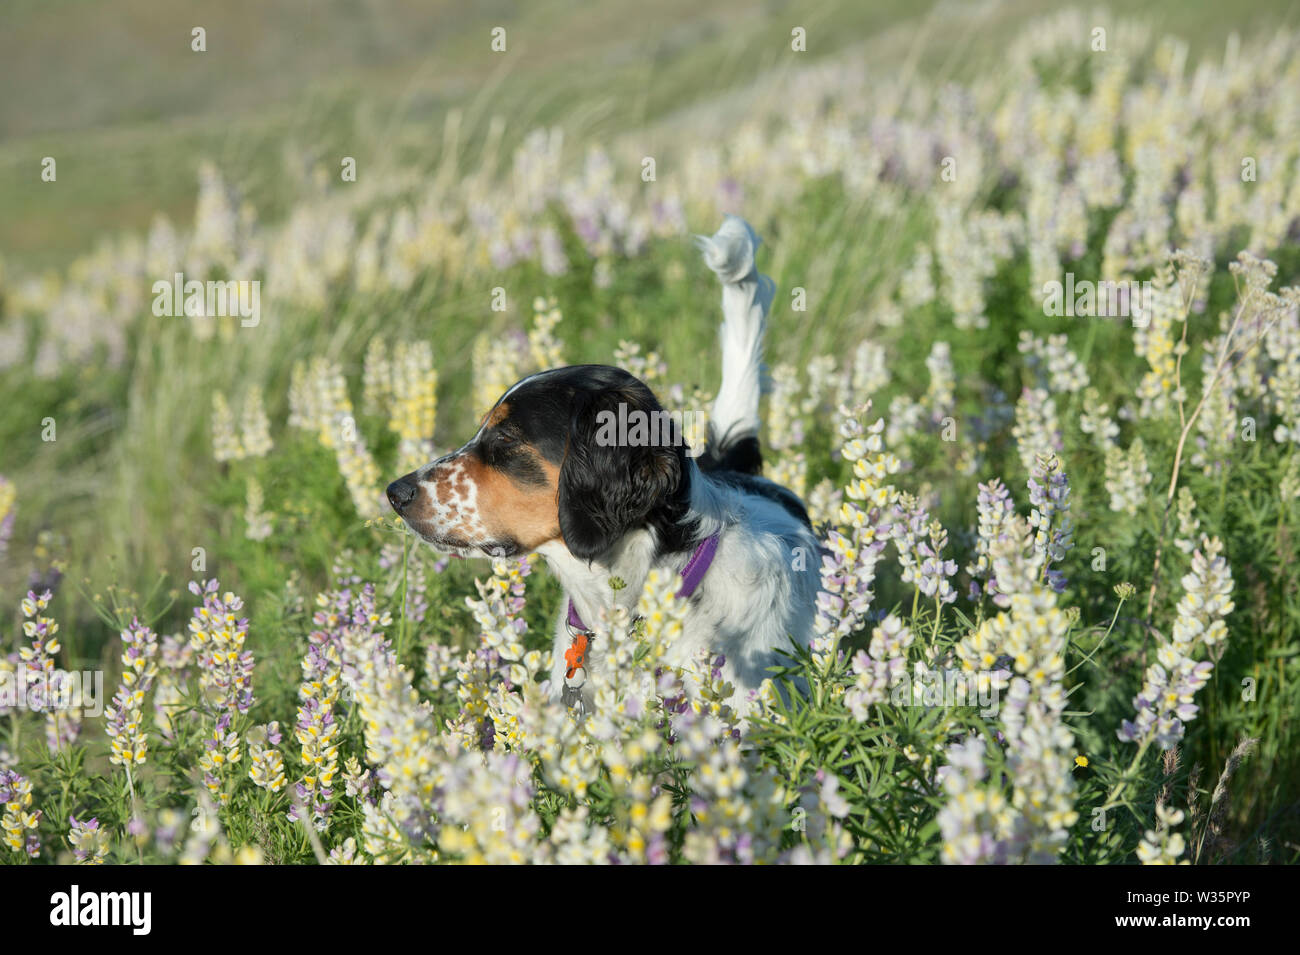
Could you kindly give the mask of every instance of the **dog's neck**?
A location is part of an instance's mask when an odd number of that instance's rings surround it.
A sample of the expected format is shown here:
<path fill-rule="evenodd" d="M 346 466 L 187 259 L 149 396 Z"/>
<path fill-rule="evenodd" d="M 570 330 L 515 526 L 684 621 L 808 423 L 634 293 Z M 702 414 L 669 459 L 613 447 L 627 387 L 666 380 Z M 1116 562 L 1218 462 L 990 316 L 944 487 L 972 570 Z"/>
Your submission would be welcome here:
<path fill-rule="evenodd" d="M 647 527 L 628 532 L 604 555 L 590 563 L 573 556 L 560 538 L 546 543 L 538 548 L 574 603 L 581 619 L 591 626 L 600 619 L 600 611 L 618 605 L 624 606 L 633 614 L 651 569 L 659 564 L 679 573 L 691 557 L 691 549 L 662 556 L 655 532 Z M 695 522 L 701 539 L 719 531 L 724 523 L 724 506 L 717 485 L 700 471 L 693 460 L 688 462 L 691 473 L 690 518 Z M 616 577 L 626 585 L 617 591 L 609 586 L 610 579 Z"/>
<path fill-rule="evenodd" d="M 646 528 L 627 533 L 608 554 L 589 563 L 572 555 L 561 539 L 549 542 L 538 549 L 574 603 L 582 620 L 591 625 L 600 619 L 600 611 L 620 604 L 633 613 L 655 559 L 657 547 L 653 532 Z M 610 587 L 611 578 L 619 578 L 625 585 L 617 591 Z"/>

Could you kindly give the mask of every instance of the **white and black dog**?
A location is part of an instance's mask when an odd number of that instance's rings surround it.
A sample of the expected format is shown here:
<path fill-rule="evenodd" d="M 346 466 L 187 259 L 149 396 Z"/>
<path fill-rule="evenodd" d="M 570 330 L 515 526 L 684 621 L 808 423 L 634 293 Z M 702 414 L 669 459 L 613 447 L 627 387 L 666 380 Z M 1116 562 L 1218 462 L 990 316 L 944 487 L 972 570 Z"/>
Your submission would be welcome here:
<path fill-rule="evenodd" d="M 759 411 L 764 333 L 774 285 L 756 270 L 754 256 L 760 240 L 745 221 L 729 216 L 714 237 L 699 239 L 706 261 L 722 280 L 722 378 L 703 453 L 693 458 L 681 440 L 641 442 L 601 440 L 601 423 L 635 412 L 660 422 L 669 418 L 649 388 L 629 372 L 602 364 L 562 367 L 533 374 L 511 387 L 487 414 L 475 436 L 458 450 L 394 481 L 386 490 L 391 506 L 423 539 L 441 551 L 467 556 L 511 557 L 537 551 L 545 557 L 570 599 L 558 615 L 552 674 L 553 694 L 571 699 L 575 640 L 603 609 L 619 602 L 633 611 L 651 567 L 684 574 L 688 605 L 681 634 L 668 651 L 669 663 L 686 666 L 701 648 L 724 655 L 723 676 L 737 688 L 732 703 L 742 713 L 750 708 L 751 696 L 791 639 L 806 644 L 814 620 L 819 550 L 805 509 L 794 493 L 760 476 Z M 600 640 L 583 641 L 578 663 L 593 671 L 601 666 Z M 620 577 L 627 587 L 614 591 L 609 578 Z"/>

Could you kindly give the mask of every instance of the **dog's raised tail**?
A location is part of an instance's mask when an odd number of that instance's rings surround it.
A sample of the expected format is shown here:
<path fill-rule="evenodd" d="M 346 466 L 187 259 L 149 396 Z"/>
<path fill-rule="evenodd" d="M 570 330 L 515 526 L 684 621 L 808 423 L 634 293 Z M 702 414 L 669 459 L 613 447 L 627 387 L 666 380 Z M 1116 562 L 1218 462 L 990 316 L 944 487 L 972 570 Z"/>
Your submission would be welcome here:
<path fill-rule="evenodd" d="M 763 345 L 767 316 L 775 291 L 773 280 L 758 272 L 754 257 L 761 240 L 746 221 L 729 214 L 713 237 L 697 236 L 705 262 L 721 279 L 723 321 L 720 327 L 722 354 L 722 379 L 709 422 L 707 446 L 698 463 L 706 470 L 728 470 L 757 475 L 761 470 L 761 451 L 758 438 L 760 394 L 767 389 L 766 369 L 763 363 Z"/>

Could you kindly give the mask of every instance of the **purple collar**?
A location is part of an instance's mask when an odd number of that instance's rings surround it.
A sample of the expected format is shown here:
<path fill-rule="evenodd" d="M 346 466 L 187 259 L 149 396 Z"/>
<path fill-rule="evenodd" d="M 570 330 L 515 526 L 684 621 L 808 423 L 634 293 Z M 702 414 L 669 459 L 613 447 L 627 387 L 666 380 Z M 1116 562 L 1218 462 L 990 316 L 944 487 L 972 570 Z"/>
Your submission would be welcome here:
<path fill-rule="evenodd" d="M 692 595 L 699 586 L 708 570 L 715 556 L 720 538 L 720 531 L 700 542 L 681 573 L 683 585 L 676 595 L 680 598 L 686 598 Z M 569 600 L 567 621 L 570 626 L 579 631 L 590 632 L 582 620 L 572 599 Z"/>

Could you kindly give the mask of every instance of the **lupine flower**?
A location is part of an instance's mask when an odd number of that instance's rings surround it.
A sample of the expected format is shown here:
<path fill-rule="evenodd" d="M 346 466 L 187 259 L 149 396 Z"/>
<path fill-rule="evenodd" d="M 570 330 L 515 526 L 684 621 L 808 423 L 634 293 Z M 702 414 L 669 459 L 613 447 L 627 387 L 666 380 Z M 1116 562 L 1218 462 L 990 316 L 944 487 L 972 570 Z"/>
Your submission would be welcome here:
<path fill-rule="evenodd" d="M 519 718 L 522 701 L 513 689 L 530 683 L 544 666 L 540 653 L 524 650 L 522 639 L 528 628 L 522 616 L 525 599 L 525 582 L 533 567 L 527 558 L 510 561 L 493 561 L 493 574 L 486 582 L 476 581 L 480 599 L 465 598 L 480 629 L 480 646 L 465 655 L 457 667 L 457 695 L 461 710 L 454 727 L 466 746 L 489 748 L 499 745 L 508 749 L 522 748 L 525 740 Z"/>
<path fill-rule="evenodd" d="M 828 479 L 824 479 L 811 489 L 806 500 L 809 515 L 814 527 L 818 528 L 832 523 L 840 511 L 843 500 L 843 490 L 837 487 Z"/>
<path fill-rule="evenodd" d="M 785 788 L 772 771 L 759 768 L 754 752 L 746 752 L 717 717 L 688 710 L 672 717 L 675 756 L 696 767 L 692 775 L 690 808 L 696 823 L 687 831 L 682 853 L 684 859 L 695 864 L 774 862 L 779 851 L 781 834 L 787 819 Z"/>
<path fill-rule="evenodd" d="M 915 497 L 905 493 L 900 495 L 891 531 L 903 570 L 902 577 L 903 583 L 913 583 L 925 597 L 937 599 L 942 605 L 956 600 L 956 594 L 948 580 L 957 572 L 956 562 L 942 558 L 942 553 L 947 544 L 947 533 L 939 522 L 930 522 L 925 508 Z"/>
<path fill-rule="evenodd" d="M 899 287 L 899 299 L 904 308 L 911 310 L 928 304 L 934 300 L 936 293 L 933 278 L 933 257 L 928 247 L 922 243 L 911 263 L 904 271 L 900 278 Z"/>
<path fill-rule="evenodd" d="M 243 601 L 230 591 L 218 596 L 218 581 L 214 579 L 189 584 L 190 592 L 202 598 L 202 606 L 196 607 L 189 625 L 190 644 L 195 652 L 199 671 L 200 688 L 209 711 L 215 714 L 247 713 L 253 702 L 252 679 L 254 666 L 253 653 L 244 649 L 249 620 L 236 616 L 243 608 Z"/>
<path fill-rule="evenodd" d="M 30 590 L 21 604 L 24 635 L 32 640 L 31 646 L 20 648 L 19 655 L 27 670 L 28 704 L 33 711 L 46 713 L 46 745 L 53 751 L 58 751 L 77 739 L 81 720 L 80 701 L 75 683 L 67 672 L 56 667 L 54 657 L 62 648 L 57 636 L 59 625 L 53 618 L 41 615 L 54 595 L 47 588 L 39 595 Z"/>
<path fill-rule="evenodd" d="M 579 805 L 576 809 L 564 808 L 555 821 L 550 834 L 550 845 L 556 863 L 560 865 L 607 865 L 616 854 L 609 840 L 608 829 L 589 821 L 589 811 L 586 806 Z"/>
<path fill-rule="evenodd" d="M 528 341 L 532 365 L 537 368 L 544 369 L 563 365 L 563 344 L 553 333 L 563 316 L 554 298 L 545 299 L 538 296 L 532 304 L 534 314 L 532 326 L 528 333 Z"/>
<path fill-rule="evenodd" d="M 439 848 L 468 864 L 514 864 L 546 860 L 539 845 L 540 819 L 531 809 L 533 794 L 530 765 L 523 757 L 512 753 L 488 753 L 485 758 L 460 751 L 457 758 L 444 764 L 446 776 L 440 788 L 442 824 L 438 834 Z"/>
<path fill-rule="evenodd" d="M 1110 496 L 1110 510 L 1135 516 L 1146 499 L 1146 490 L 1152 480 L 1142 439 L 1136 437 L 1127 452 L 1118 447 L 1111 448 L 1105 456 L 1105 486 Z"/>
<path fill-rule="evenodd" d="M 374 781 L 371 771 L 363 768 L 355 757 L 349 757 L 345 764 L 343 775 L 347 795 L 353 798 L 373 801 L 371 797 L 374 786 Z"/>
<path fill-rule="evenodd" d="M 1195 446 L 1189 461 L 1207 476 L 1217 476 L 1222 473 L 1233 453 L 1233 446 L 1240 426 L 1245 395 L 1239 392 L 1237 376 L 1226 374 L 1220 376 L 1215 387 L 1205 398 L 1201 413 L 1196 422 Z M 1221 350 L 1230 349 L 1226 333 L 1206 343 L 1202 364 L 1203 382 L 1214 380 L 1216 364 Z"/>
<path fill-rule="evenodd" d="M 951 745 L 947 751 L 947 763 L 939 772 L 947 798 L 937 817 L 942 840 L 941 861 L 947 864 L 1005 864 L 1009 859 L 1009 843 L 1015 824 L 1015 813 L 999 788 L 984 785 L 987 776 L 985 743 L 979 736 L 971 736 L 963 742 Z"/>
<path fill-rule="evenodd" d="M 393 374 L 386 343 L 382 337 L 377 335 L 371 338 L 366 350 L 363 365 L 363 407 L 369 414 L 380 414 L 385 412 L 390 408 L 393 397 Z"/>
<path fill-rule="evenodd" d="M 213 730 L 203 741 L 204 750 L 197 763 L 203 771 L 204 782 L 209 792 L 224 804 L 232 797 L 228 785 L 232 777 L 233 770 L 242 759 L 243 751 L 239 737 L 231 728 L 232 719 L 229 712 L 223 712 L 216 720 Z"/>
<path fill-rule="evenodd" d="M 358 865 L 363 864 L 363 859 L 358 856 L 358 848 L 354 838 L 348 837 L 342 844 L 330 850 L 329 857 L 329 863 L 333 865 Z"/>
<path fill-rule="evenodd" d="M 885 433 L 885 442 L 889 447 L 906 447 L 916 436 L 924 431 L 927 418 L 925 405 L 904 394 L 895 396 L 890 403 L 888 411 L 889 426 Z"/>
<path fill-rule="evenodd" d="M 953 323 L 959 329 L 979 329 L 987 327 L 983 282 L 997 270 L 995 260 L 985 254 L 977 226 L 968 219 L 960 205 L 945 196 L 935 206 L 937 225 L 934 242 L 935 258 L 942 276 L 941 287 L 943 298 L 953 312 Z"/>
<path fill-rule="evenodd" d="M 229 849 L 222 831 L 217 810 L 206 789 L 199 789 L 197 794 L 198 802 L 189 825 L 189 833 L 177 862 L 182 865 L 201 865 L 211 857 L 216 861 L 228 861 Z"/>
<path fill-rule="evenodd" d="M 844 694 L 844 703 L 858 722 L 868 720 L 870 707 L 885 701 L 897 683 L 906 676 L 907 664 L 907 652 L 913 641 L 912 631 L 897 617 L 891 613 L 874 629 L 868 650 L 859 650 L 853 657 L 851 663 L 854 682 Z"/>
<path fill-rule="evenodd" d="M 1063 334 L 1049 336 L 1045 341 L 1035 336 L 1027 330 L 1022 330 L 1017 350 L 1029 357 L 1030 368 L 1037 371 L 1051 391 L 1058 394 L 1076 394 L 1089 387 L 1089 376 L 1081 360 L 1069 349 L 1067 336 Z"/>
<path fill-rule="evenodd" d="M 82 707 L 81 686 L 74 675 L 62 669 L 55 669 L 50 674 L 46 686 L 47 702 L 45 729 L 47 748 L 53 752 L 59 751 L 75 742 L 80 734 L 83 715 Z"/>
<path fill-rule="evenodd" d="M 1073 525 L 1068 514 L 1070 487 L 1060 461 L 1053 453 L 1036 458 L 1028 483 L 1030 502 L 1033 509 L 1029 519 L 1029 526 L 1034 529 L 1034 548 L 1042 557 L 1042 573 L 1058 593 L 1064 589 L 1065 581 L 1062 573 L 1051 569 L 1051 565 L 1064 559 L 1065 554 L 1073 547 Z"/>
<path fill-rule="evenodd" d="M 3 559 L 7 551 L 9 542 L 12 536 L 16 510 L 15 504 L 16 498 L 16 491 L 12 482 L 0 474 L 0 559 Z"/>
<path fill-rule="evenodd" d="M 219 463 L 241 459 L 246 455 L 235 425 L 235 419 L 225 396 L 221 391 L 213 391 L 212 432 L 213 454 L 215 460 Z"/>
<path fill-rule="evenodd" d="M 0 653 L 0 686 L 5 687 L 16 686 L 17 682 L 18 668 L 20 661 L 16 653 L 6 654 Z M 8 715 L 18 704 L 18 700 L 6 692 L 0 696 L 0 716 Z M 0 769 L 8 769 L 15 761 L 8 750 L 0 750 Z"/>
<path fill-rule="evenodd" d="M 85 822 L 78 821 L 74 816 L 69 816 L 71 830 L 68 836 L 68 840 L 78 864 L 98 865 L 103 863 L 109 849 L 109 836 L 106 830 L 102 829 L 97 819 L 93 817 Z"/>
<path fill-rule="evenodd" d="M 170 808 L 164 808 L 158 812 L 154 829 L 152 835 L 153 843 L 159 852 L 165 856 L 170 856 L 174 850 L 183 828 L 188 825 L 188 818 L 178 810 Z"/>
<path fill-rule="evenodd" d="M 339 413 L 335 419 L 335 427 L 341 437 L 334 446 L 337 462 L 359 516 L 368 519 L 378 518 L 383 512 L 382 497 L 379 491 L 379 469 L 361 436 L 355 420 L 349 414 Z"/>
<path fill-rule="evenodd" d="M 283 756 L 276 747 L 282 741 L 278 721 L 262 726 L 256 727 L 247 734 L 246 741 L 250 756 L 250 767 L 249 777 L 257 786 L 273 793 L 279 792 L 286 784 Z"/>
<path fill-rule="evenodd" d="M 147 760 L 148 742 L 143 713 L 144 702 L 158 673 L 157 657 L 159 648 L 156 634 L 148 627 L 133 619 L 130 627 L 121 632 L 123 648 L 121 659 L 123 666 L 122 680 L 109 709 L 104 714 L 111 747 L 110 762 L 127 767 L 141 765 Z"/>
<path fill-rule="evenodd" d="M 1185 592 L 1177 607 L 1177 616 L 1170 638 L 1161 642 L 1156 654 L 1157 662 L 1147 668 L 1143 687 L 1132 703 L 1138 711 L 1135 720 L 1125 720 L 1118 735 L 1121 740 L 1142 743 L 1153 741 L 1164 751 L 1173 748 L 1183 737 L 1186 723 L 1195 717 L 1199 709 L 1193 702 L 1195 693 L 1209 681 L 1214 664 L 1207 660 L 1196 662 L 1195 655 L 1201 645 L 1212 651 L 1228 637 L 1224 618 L 1235 608 L 1231 597 L 1233 582 L 1229 567 L 1221 553 L 1223 546 L 1221 540 L 1202 536 L 1202 547 L 1192 553 L 1192 569 L 1181 580 Z"/>
<path fill-rule="evenodd" d="M 801 414 L 802 404 L 800 398 L 801 386 L 796 367 L 787 363 L 780 363 L 771 370 L 771 377 L 767 418 L 767 445 L 775 451 L 787 451 L 802 442 L 804 435 L 804 424 Z"/>
<path fill-rule="evenodd" d="M 663 380 L 667 373 L 667 366 L 658 352 L 653 351 L 643 356 L 641 352 L 641 345 L 634 341 L 621 339 L 614 353 L 614 364 L 626 370 L 646 382 L 651 384 Z"/>
<path fill-rule="evenodd" d="M 31 809 L 33 803 L 32 786 L 27 778 L 10 769 L 0 769 L 0 807 L 3 811 L 3 816 L 0 820 L 5 845 L 15 852 L 23 852 L 31 859 L 40 855 L 40 842 L 38 832 L 41 811 Z"/>
<path fill-rule="evenodd" d="M 253 478 L 249 478 L 247 484 L 246 508 L 244 516 L 246 525 L 245 534 L 247 539 L 257 541 L 264 540 L 270 536 L 273 529 L 272 516 L 264 510 L 264 498 L 261 484 Z"/>
<path fill-rule="evenodd" d="M 846 416 L 852 416 L 852 410 L 872 400 L 889 384 L 888 353 L 881 344 L 864 340 L 854 351 L 851 364 L 841 372 L 834 372 L 835 359 L 829 356 L 810 360 L 808 368 L 808 392 L 803 405 L 804 414 L 814 414 L 821 410 L 823 389 L 833 385 L 835 424 L 837 430 Z"/>
<path fill-rule="evenodd" d="M 416 696 L 410 673 L 399 665 L 376 621 L 374 625 L 347 628 L 341 636 L 342 677 L 361 714 L 369 763 L 376 768 L 376 778 L 384 792 L 377 804 L 364 803 L 366 849 L 377 860 L 400 861 L 415 847 L 434 842 L 438 834 L 436 799 L 445 768 L 444 752 L 453 760 L 458 743 L 438 733 L 432 710 Z"/>
<path fill-rule="evenodd" d="M 1054 401 L 1046 389 L 1025 389 L 1016 407 L 1016 422 L 1012 432 L 1023 466 L 1027 472 L 1032 472 L 1039 456 L 1051 455 L 1064 450 Z"/>
<path fill-rule="evenodd" d="M 1178 534 L 1174 541 L 1176 547 L 1184 554 L 1191 554 L 1195 547 L 1196 535 L 1200 528 L 1200 520 L 1195 516 L 1196 500 L 1187 486 L 1181 486 L 1178 491 L 1177 504 Z"/>
<path fill-rule="evenodd" d="M 682 423 L 682 440 L 685 446 L 697 448 L 703 447 L 707 440 L 709 417 L 709 407 L 713 398 L 712 394 L 697 386 L 687 391 L 685 387 L 679 384 L 673 384 L 668 390 L 665 402 L 665 409 L 672 415 L 679 416 Z"/>
<path fill-rule="evenodd" d="M 337 363 L 316 357 L 307 368 L 299 363 L 293 369 L 289 396 L 290 406 L 289 426 L 314 432 L 323 446 L 333 451 L 358 514 L 367 520 L 378 517 L 385 511 L 379 485 L 379 470 L 367 446 L 353 412 L 345 378 Z"/>
<path fill-rule="evenodd" d="M 1080 413 L 1079 422 L 1081 431 L 1093 436 L 1094 444 L 1104 453 L 1116 446 L 1116 439 L 1119 434 L 1119 427 L 1109 415 L 1111 409 L 1101 399 L 1098 391 L 1094 388 L 1087 388 L 1084 393 L 1084 409 Z"/>
<path fill-rule="evenodd" d="M 254 384 L 246 391 L 241 416 L 241 442 L 245 457 L 265 457 L 273 447 L 270 435 L 269 421 L 266 414 L 262 389 Z"/>
<path fill-rule="evenodd" d="M 1147 359 L 1149 368 L 1137 387 L 1137 396 L 1141 399 L 1140 416 L 1145 418 L 1162 414 L 1169 406 L 1170 398 L 1176 398 L 1176 324 L 1187 321 L 1186 309 L 1172 263 L 1165 263 L 1158 268 L 1151 289 L 1142 302 L 1143 319 L 1134 330 L 1134 349 L 1138 356 Z"/>
<path fill-rule="evenodd" d="M 979 494 L 977 506 L 978 520 L 975 561 L 966 568 L 972 579 L 972 594 L 977 597 L 980 579 L 985 581 L 984 588 L 989 593 L 996 593 L 996 582 L 992 576 L 991 550 L 994 543 L 1002 539 L 1008 528 L 1010 520 L 1014 514 L 1014 507 L 1009 491 L 999 478 L 994 478 L 987 483 L 978 485 Z"/>
<path fill-rule="evenodd" d="M 1300 453 L 1291 453 L 1288 458 L 1282 477 L 1278 485 L 1279 498 L 1289 507 L 1290 502 L 1300 497 Z"/>
<path fill-rule="evenodd" d="M 25 618 L 23 625 L 24 635 L 32 640 L 32 647 L 22 647 L 18 653 L 30 672 L 42 676 L 48 675 L 55 667 L 54 656 L 62 648 L 56 636 L 59 628 L 56 621 L 39 613 L 48 606 L 53 594 L 49 589 L 38 595 L 30 590 L 20 606 Z"/>
<path fill-rule="evenodd" d="M 312 618 L 317 627 L 308 637 L 308 651 L 302 662 L 302 679 L 298 693 L 299 701 L 295 737 L 300 745 L 304 776 L 295 786 L 300 805 L 311 809 L 313 823 L 319 832 L 327 829 L 334 802 L 333 779 L 338 770 L 338 725 L 335 719 L 335 708 L 341 686 L 343 643 L 349 633 L 372 634 L 375 627 L 387 627 L 391 622 L 390 616 L 376 609 L 373 585 L 366 584 L 354 598 L 350 589 L 328 592 L 317 596 L 318 609 Z M 295 804 L 288 816 L 297 821 L 299 808 Z"/>
<path fill-rule="evenodd" d="M 1138 859 L 1144 865 L 1188 864 L 1186 860 L 1179 860 L 1186 848 L 1185 841 L 1181 834 L 1172 831 L 1173 827 L 1178 825 L 1184 820 L 1184 812 L 1180 809 L 1167 807 L 1158 803 L 1156 809 L 1158 823 L 1156 830 L 1147 830 L 1137 850 Z"/>
<path fill-rule="evenodd" d="M 313 394 L 306 364 L 301 361 L 296 361 L 291 368 L 290 382 L 288 394 L 289 412 L 287 422 L 290 427 L 306 430 L 314 430 L 316 417 L 315 398 Z"/>
<path fill-rule="evenodd" d="M 210 162 L 202 161 L 198 171 L 199 182 L 195 213 L 195 230 L 189 246 L 189 257 L 186 271 L 206 275 L 210 266 L 218 266 L 228 270 L 234 267 L 238 258 L 238 248 L 241 240 L 237 193 L 227 185 L 216 166 Z"/>
<path fill-rule="evenodd" d="M 839 639 L 859 629 L 874 596 L 872 589 L 876 564 L 891 534 L 886 518 L 897 500 L 897 491 L 884 480 L 901 469 L 901 462 L 893 455 L 886 452 L 880 435 L 885 426 L 882 418 L 866 429 L 843 408 L 841 457 L 853 466 L 853 475 L 844 491 L 845 498 L 836 521 L 847 533 L 831 530 L 827 542 L 830 553 L 823 557 L 821 576 L 822 588 L 817 597 L 816 642 L 814 649 L 823 654 L 831 654 Z"/>
<path fill-rule="evenodd" d="M 402 342 L 395 347 L 388 367 L 392 377 L 388 388 L 389 428 L 399 436 L 399 468 L 412 471 L 428 462 L 433 455 L 431 439 L 436 425 L 438 376 L 434 366 L 432 347 L 426 340 L 412 343 Z"/>
<path fill-rule="evenodd" d="M 194 658 L 194 650 L 187 637 L 177 634 L 162 637 L 160 661 L 161 666 L 154 695 L 154 723 L 165 739 L 175 738 L 175 730 L 172 720 L 185 706 L 182 689 L 189 681 L 189 670 Z"/>
<path fill-rule="evenodd" d="M 1002 610 L 956 644 L 956 655 L 967 671 L 986 671 L 996 687 L 1006 686 L 1007 673 L 993 669 L 1005 658 L 1015 672 L 1000 710 L 1011 793 L 1008 801 L 1014 814 L 1009 825 L 995 827 L 993 842 L 982 837 L 972 844 L 955 823 L 979 816 L 973 807 L 994 805 L 988 798 L 971 803 L 966 793 L 973 783 L 969 779 L 949 794 L 961 802 L 947 818 L 950 825 L 944 836 L 955 844 L 944 852 L 947 861 L 1026 861 L 1034 863 L 1054 862 L 1076 817 L 1070 768 L 1074 747 L 1073 736 L 1061 717 L 1066 703 L 1064 656 L 1069 623 L 1052 590 L 1042 584 L 1042 565 L 1047 556 L 1037 549 L 1029 525 L 1014 517 L 1006 537 L 993 545 L 992 558 Z M 988 858 L 970 856 L 973 849 L 992 853 Z"/>
<path fill-rule="evenodd" d="M 929 408 L 931 421 L 937 425 L 947 417 L 952 415 L 955 409 L 955 380 L 950 347 L 948 343 L 940 341 L 933 344 L 925 362 L 930 375 L 930 380 L 924 404 Z"/>
<path fill-rule="evenodd" d="M 519 380 L 527 357 L 527 339 L 497 336 L 484 333 L 475 339 L 472 356 L 474 407 L 487 411 L 509 387 Z"/>

